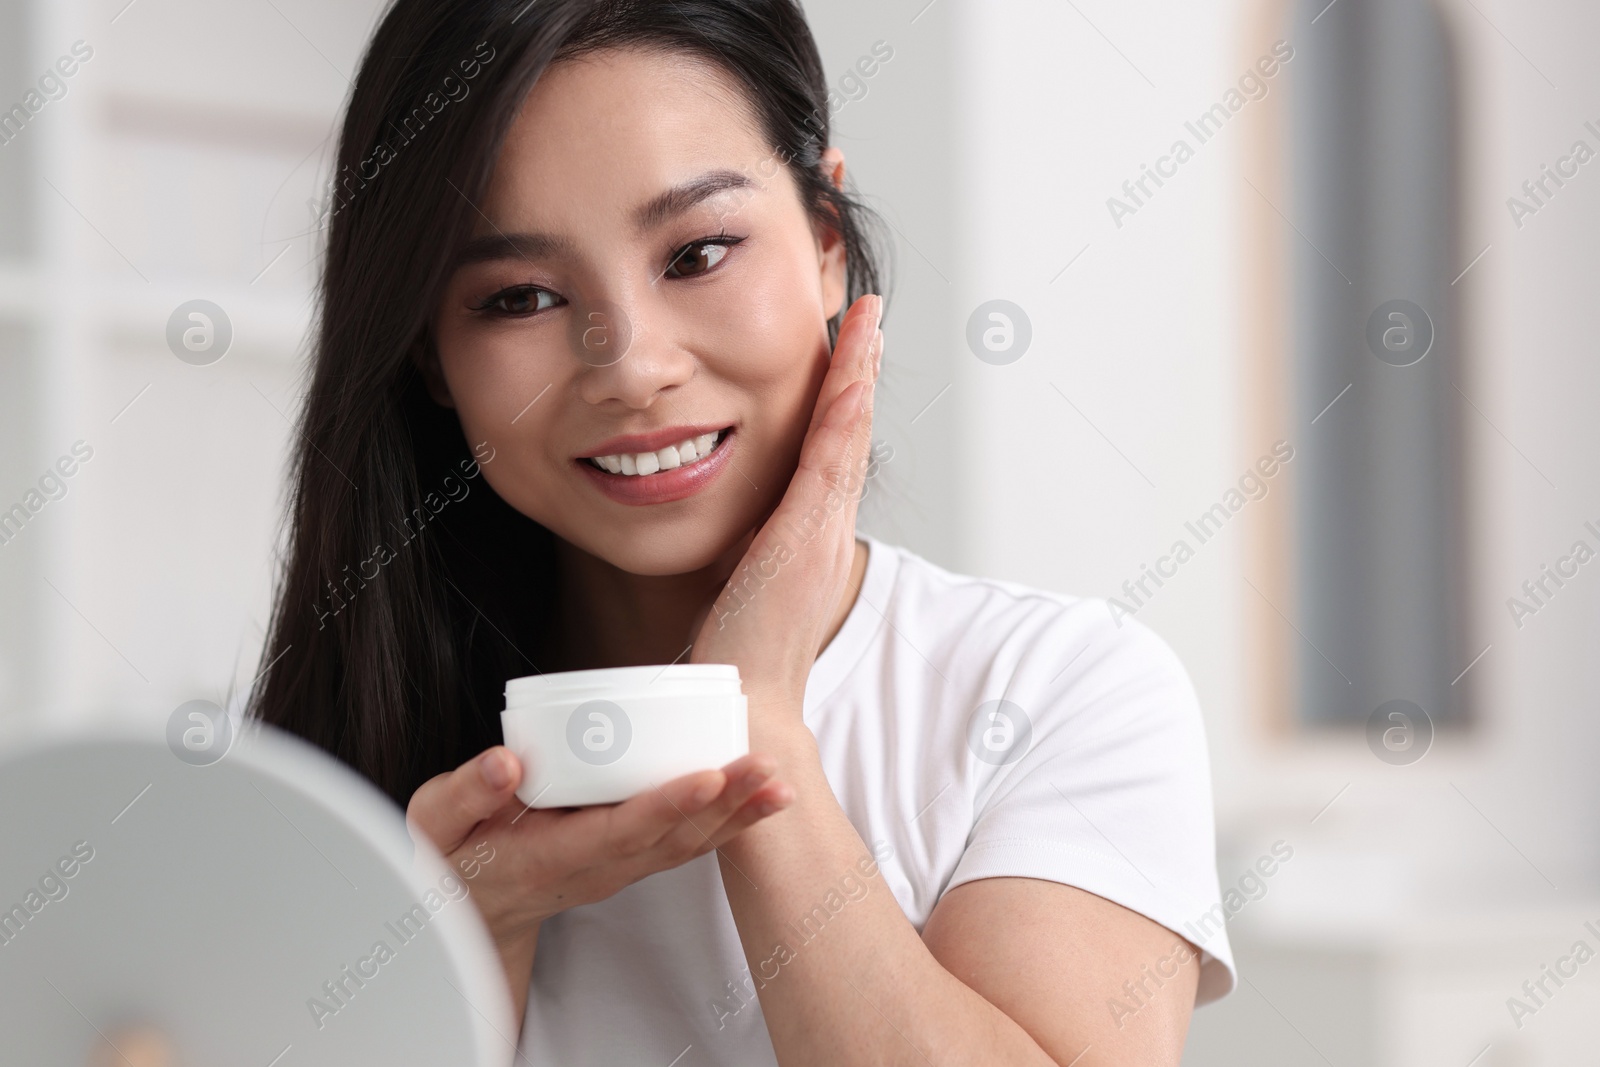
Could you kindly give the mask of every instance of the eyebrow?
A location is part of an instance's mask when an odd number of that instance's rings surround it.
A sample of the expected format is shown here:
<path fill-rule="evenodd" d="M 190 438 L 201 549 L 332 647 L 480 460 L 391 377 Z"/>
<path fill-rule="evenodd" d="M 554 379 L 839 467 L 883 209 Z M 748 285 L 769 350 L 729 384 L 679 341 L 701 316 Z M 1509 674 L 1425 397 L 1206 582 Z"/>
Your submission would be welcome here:
<path fill-rule="evenodd" d="M 634 211 L 635 228 L 641 232 L 646 232 L 683 213 L 705 200 L 724 192 L 752 187 L 754 183 L 745 175 L 731 170 L 714 170 L 664 191 Z M 456 266 L 460 267 L 482 262 L 517 258 L 536 259 L 571 253 L 575 247 L 569 238 L 537 233 L 504 233 L 497 229 L 494 233 L 470 239 L 456 257 Z"/>

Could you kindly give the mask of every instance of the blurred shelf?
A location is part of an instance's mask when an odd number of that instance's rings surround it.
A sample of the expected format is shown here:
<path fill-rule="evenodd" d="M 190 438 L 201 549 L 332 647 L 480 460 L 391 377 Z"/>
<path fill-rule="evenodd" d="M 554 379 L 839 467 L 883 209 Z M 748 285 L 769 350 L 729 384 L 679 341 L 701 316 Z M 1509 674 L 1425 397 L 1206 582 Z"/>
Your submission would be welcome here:
<path fill-rule="evenodd" d="M 254 288 L 249 284 L 197 277 L 189 280 L 156 279 L 147 284 L 116 278 L 104 278 L 84 283 L 82 291 L 95 294 L 93 304 L 76 310 L 88 319 L 91 334 L 119 348 L 164 345 L 166 319 L 178 305 L 196 298 L 208 299 L 227 311 L 234 330 L 233 349 L 287 362 L 295 361 L 303 351 L 312 319 L 312 296 L 306 293 Z M 46 279 L 42 269 L 14 262 L 0 263 L 0 319 L 26 324 L 39 323 L 60 310 L 51 304 L 50 294 L 61 295 Z"/>

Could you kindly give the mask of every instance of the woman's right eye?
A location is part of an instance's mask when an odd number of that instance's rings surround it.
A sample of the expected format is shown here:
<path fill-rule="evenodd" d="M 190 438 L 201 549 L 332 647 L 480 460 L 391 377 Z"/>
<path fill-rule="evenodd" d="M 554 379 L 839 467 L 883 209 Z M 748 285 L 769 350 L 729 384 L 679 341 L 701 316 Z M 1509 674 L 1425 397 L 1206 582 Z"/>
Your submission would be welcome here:
<path fill-rule="evenodd" d="M 532 286 L 519 286 L 499 291 L 474 309 L 509 316 L 527 316 L 557 306 L 559 298 L 547 290 Z"/>

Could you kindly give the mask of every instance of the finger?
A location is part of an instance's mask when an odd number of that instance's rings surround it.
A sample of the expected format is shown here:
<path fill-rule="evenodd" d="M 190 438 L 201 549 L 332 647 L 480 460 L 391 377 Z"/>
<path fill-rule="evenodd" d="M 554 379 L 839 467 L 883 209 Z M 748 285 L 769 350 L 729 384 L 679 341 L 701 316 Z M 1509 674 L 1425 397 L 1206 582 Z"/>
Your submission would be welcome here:
<path fill-rule="evenodd" d="M 710 834 L 720 827 L 760 790 L 768 785 L 776 769 L 776 760 L 764 754 L 749 754 L 723 767 L 727 784 L 714 800 L 697 813 L 685 813 L 663 838 L 661 842 L 667 849 L 695 854 L 711 847 Z"/>
<path fill-rule="evenodd" d="M 693 837 L 685 830 L 677 832 L 668 845 L 676 848 L 685 859 L 693 858 L 721 847 L 754 824 L 775 815 L 791 806 L 795 799 L 794 789 L 781 781 L 769 780 L 715 826 L 694 828 L 699 832 Z"/>
<path fill-rule="evenodd" d="M 660 849 L 688 855 L 704 841 L 709 849 L 708 832 L 720 826 L 770 780 L 776 769 L 776 761 L 768 755 L 756 753 L 741 757 L 715 772 L 701 772 L 669 781 L 635 799 L 656 801 L 648 807 L 641 805 L 643 824 L 622 826 L 619 831 L 619 849 L 627 856 Z"/>
<path fill-rule="evenodd" d="M 812 588 L 818 579 L 816 568 L 784 566 L 792 560 L 803 558 L 821 564 L 823 574 L 848 573 L 850 558 L 855 550 L 853 534 L 856 512 L 868 465 L 859 445 L 870 385 L 859 381 L 847 388 L 822 422 L 803 442 L 798 468 L 779 503 L 744 557 L 764 576 L 764 587 L 789 587 L 798 581 Z M 731 580 L 720 593 L 711 610 L 719 618 L 742 609 L 739 590 Z M 766 578 L 767 570 L 777 571 L 771 578 Z"/>
<path fill-rule="evenodd" d="M 778 569 L 780 575 L 792 574 L 795 569 L 783 567 L 804 547 L 808 558 L 832 557 L 830 570 L 847 569 L 855 551 L 854 535 L 855 517 L 870 465 L 871 399 L 883 338 L 875 324 L 876 310 L 865 296 L 852 307 L 839 347 L 854 351 L 858 376 L 852 378 L 848 360 L 835 359 L 818 401 L 818 417 L 803 439 L 798 467 L 780 501 L 747 550 L 743 567 L 755 566 L 765 585 L 774 581 L 767 572 Z M 743 608 L 737 587 L 730 580 L 708 612 L 720 619 Z M 824 535 L 832 527 L 832 545 L 818 550 L 808 547 Z M 796 579 L 780 577 L 775 580 L 790 584 Z M 864 365 L 866 377 L 858 374 Z"/>
<path fill-rule="evenodd" d="M 870 451 L 872 392 L 881 362 L 883 335 L 880 328 L 882 299 L 870 294 L 858 300 L 841 330 L 839 344 L 819 395 L 810 430 L 802 444 L 800 470 L 828 474 L 828 485 L 835 487 L 848 479 L 836 475 L 854 470 L 857 454 Z M 866 419 L 859 418 L 850 400 L 851 392 L 864 387 L 866 392 L 861 402 Z M 834 433 L 841 430 L 847 435 L 843 440 L 836 439 Z M 852 495 L 859 495 L 860 484 L 856 484 Z"/>
<path fill-rule="evenodd" d="M 864 482 L 866 467 L 866 443 L 870 441 L 872 382 L 858 380 L 847 387 L 817 429 L 803 444 L 796 473 L 775 514 L 781 525 L 796 524 L 812 534 L 802 540 L 812 540 L 819 525 L 831 524 L 834 517 L 842 513 L 850 521 Z"/>
<path fill-rule="evenodd" d="M 785 783 L 779 781 L 768 783 L 755 793 L 720 826 L 714 829 L 709 835 L 713 846 L 718 848 L 753 825 L 788 808 L 795 800 L 794 790 Z"/>
<path fill-rule="evenodd" d="M 591 809 L 599 826 L 594 828 L 569 824 L 576 830 L 587 830 L 605 840 L 613 859 L 624 859 L 638 856 L 650 850 L 686 818 L 705 810 L 727 786 L 727 776 L 720 770 L 708 770 L 680 777 L 642 791 L 618 805 Z"/>
<path fill-rule="evenodd" d="M 882 298 L 876 294 L 867 294 L 858 299 L 849 310 L 841 325 L 834 351 L 814 408 L 809 428 L 814 431 L 851 382 L 872 376 L 873 344 L 882 316 Z"/>
<path fill-rule="evenodd" d="M 707 829 L 705 840 L 695 854 L 720 847 L 753 825 L 788 808 L 795 800 L 794 789 L 779 779 L 770 779 L 729 813 L 721 823 Z"/>
<path fill-rule="evenodd" d="M 455 770 L 432 778 L 418 789 L 407 806 L 406 820 L 414 836 L 419 832 L 426 835 L 441 853 L 448 855 L 461 846 L 478 823 L 490 817 L 504 806 L 521 781 L 522 769 L 518 758 L 505 746 L 494 746 Z"/>
<path fill-rule="evenodd" d="M 884 338 L 882 330 L 877 329 L 869 345 L 869 360 L 864 379 L 865 383 L 864 410 L 862 417 L 856 421 L 848 451 L 850 469 L 857 472 L 860 483 L 864 483 L 867 470 L 871 461 L 871 443 L 877 383 L 881 366 Z M 857 484 L 852 495 L 852 516 L 864 485 Z"/>

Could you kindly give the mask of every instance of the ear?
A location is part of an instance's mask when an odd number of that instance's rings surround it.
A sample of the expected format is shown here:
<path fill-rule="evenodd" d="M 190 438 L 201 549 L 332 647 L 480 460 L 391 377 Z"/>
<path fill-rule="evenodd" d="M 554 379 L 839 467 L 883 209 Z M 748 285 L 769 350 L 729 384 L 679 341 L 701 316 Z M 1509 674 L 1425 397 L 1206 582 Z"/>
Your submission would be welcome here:
<path fill-rule="evenodd" d="M 434 341 L 430 336 L 422 347 L 418 356 L 418 364 L 431 398 L 442 407 L 454 409 L 455 405 L 443 373 Z"/>
<path fill-rule="evenodd" d="M 817 241 L 824 317 L 831 320 L 841 311 L 845 297 L 846 254 L 845 243 L 835 227 L 823 227 Z M 845 170 L 844 155 L 838 147 L 829 147 L 821 155 L 819 166 L 828 180 L 841 190 L 844 186 Z"/>

